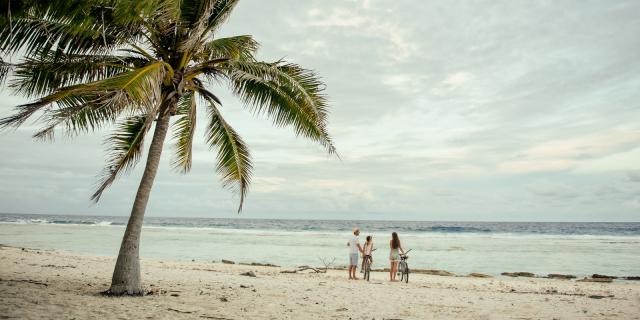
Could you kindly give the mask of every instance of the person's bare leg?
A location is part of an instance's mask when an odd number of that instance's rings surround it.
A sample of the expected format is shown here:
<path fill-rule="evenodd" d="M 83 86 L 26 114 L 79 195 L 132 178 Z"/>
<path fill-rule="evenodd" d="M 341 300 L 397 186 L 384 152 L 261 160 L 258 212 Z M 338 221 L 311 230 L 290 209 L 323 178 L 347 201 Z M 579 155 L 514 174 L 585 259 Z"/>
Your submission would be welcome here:
<path fill-rule="evenodd" d="M 396 275 L 398 266 L 398 262 L 396 261 L 394 261 L 390 264 L 392 264 L 391 270 L 391 281 L 397 281 L 396 279 Z"/>
<path fill-rule="evenodd" d="M 394 272 L 393 267 L 393 261 L 391 261 L 390 264 L 390 281 L 393 281 L 393 276 Z"/>

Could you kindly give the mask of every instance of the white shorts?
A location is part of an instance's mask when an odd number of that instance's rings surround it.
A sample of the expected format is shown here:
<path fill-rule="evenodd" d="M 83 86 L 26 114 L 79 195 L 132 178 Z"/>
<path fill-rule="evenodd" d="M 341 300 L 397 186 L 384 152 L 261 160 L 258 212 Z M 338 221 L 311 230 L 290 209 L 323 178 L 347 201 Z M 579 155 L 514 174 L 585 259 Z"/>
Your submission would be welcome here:
<path fill-rule="evenodd" d="M 349 257 L 350 257 L 350 266 L 355 266 L 357 267 L 359 260 L 359 254 L 357 253 L 351 253 Z"/>

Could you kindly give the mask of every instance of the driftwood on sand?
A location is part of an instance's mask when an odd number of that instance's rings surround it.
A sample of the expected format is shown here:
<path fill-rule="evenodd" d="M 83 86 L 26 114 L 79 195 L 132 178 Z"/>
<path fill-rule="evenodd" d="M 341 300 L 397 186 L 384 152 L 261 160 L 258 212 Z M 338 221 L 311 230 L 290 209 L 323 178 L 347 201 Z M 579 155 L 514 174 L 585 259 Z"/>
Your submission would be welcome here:
<path fill-rule="evenodd" d="M 325 267 L 312 267 L 307 265 L 299 266 L 295 269 L 291 270 L 283 270 L 279 272 L 281 273 L 296 273 L 310 270 L 314 272 L 315 273 L 326 273 L 328 269 L 332 269 L 332 267 L 335 262 L 336 258 L 335 257 L 330 260 L 327 258 L 319 258 L 319 259 Z"/>

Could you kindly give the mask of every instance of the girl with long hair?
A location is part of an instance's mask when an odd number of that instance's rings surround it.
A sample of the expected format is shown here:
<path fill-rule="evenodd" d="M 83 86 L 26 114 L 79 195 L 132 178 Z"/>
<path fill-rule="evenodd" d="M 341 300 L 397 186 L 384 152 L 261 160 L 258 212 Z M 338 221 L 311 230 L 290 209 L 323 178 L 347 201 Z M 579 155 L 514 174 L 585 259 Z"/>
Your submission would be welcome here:
<path fill-rule="evenodd" d="M 400 258 L 400 252 L 405 255 L 405 252 L 402 247 L 400 240 L 397 233 L 393 231 L 392 235 L 392 239 L 390 241 L 390 258 L 389 256 L 390 264 L 390 281 L 395 282 L 396 280 L 396 275 Z"/>

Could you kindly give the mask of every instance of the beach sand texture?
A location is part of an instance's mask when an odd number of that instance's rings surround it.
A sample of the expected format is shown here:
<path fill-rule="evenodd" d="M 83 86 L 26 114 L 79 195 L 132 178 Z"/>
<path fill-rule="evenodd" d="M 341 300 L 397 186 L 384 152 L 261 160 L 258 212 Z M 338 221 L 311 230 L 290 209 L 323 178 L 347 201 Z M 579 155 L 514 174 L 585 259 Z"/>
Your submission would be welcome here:
<path fill-rule="evenodd" d="M 554 279 L 497 277 L 488 278 L 450 277 L 418 274 L 412 275 L 410 283 L 388 283 L 388 273 L 372 273 L 372 282 L 347 280 L 347 271 L 330 270 L 327 274 L 309 273 L 284 274 L 279 272 L 285 268 L 248 266 L 206 262 L 183 262 L 142 260 L 143 279 L 146 286 L 158 293 L 142 297 L 104 297 L 98 293 L 108 287 L 115 258 L 82 256 L 62 252 L 0 247 L 0 319 L 275 319 L 588 319 L 640 319 L 640 283 L 588 283 Z M 251 270 L 257 277 L 240 275 Z"/>

